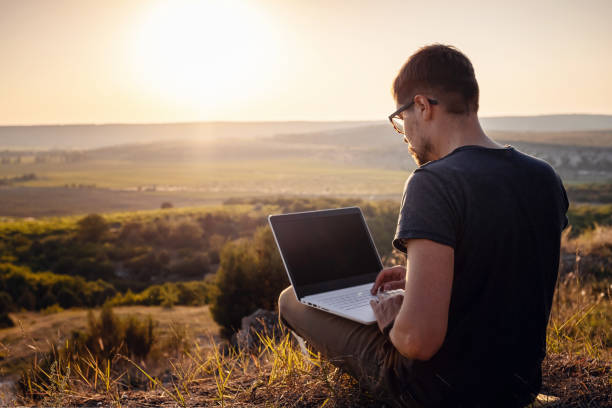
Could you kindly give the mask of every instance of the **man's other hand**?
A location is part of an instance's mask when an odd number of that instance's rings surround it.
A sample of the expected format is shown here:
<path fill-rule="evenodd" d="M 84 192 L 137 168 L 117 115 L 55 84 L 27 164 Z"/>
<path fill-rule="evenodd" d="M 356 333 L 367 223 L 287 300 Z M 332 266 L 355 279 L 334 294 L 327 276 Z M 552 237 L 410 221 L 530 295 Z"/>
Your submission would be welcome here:
<path fill-rule="evenodd" d="M 399 311 L 403 301 L 403 294 L 399 294 L 386 296 L 382 294 L 379 294 L 377 299 L 370 300 L 370 304 L 374 312 L 378 326 L 382 333 L 387 335 Z"/>
<path fill-rule="evenodd" d="M 386 268 L 379 272 L 375 282 L 371 290 L 371 295 L 376 295 L 380 287 L 381 291 L 387 291 L 397 289 L 404 289 L 405 285 L 406 270 L 406 266 L 395 266 Z"/>

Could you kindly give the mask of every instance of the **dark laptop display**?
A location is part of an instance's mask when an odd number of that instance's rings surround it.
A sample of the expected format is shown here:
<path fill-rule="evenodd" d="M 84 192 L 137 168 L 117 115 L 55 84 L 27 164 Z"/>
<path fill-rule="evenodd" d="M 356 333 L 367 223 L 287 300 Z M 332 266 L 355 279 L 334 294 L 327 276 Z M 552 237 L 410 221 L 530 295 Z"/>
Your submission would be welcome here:
<path fill-rule="evenodd" d="M 312 294 L 373 282 L 382 266 L 379 256 L 372 241 L 360 209 L 356 207 L 270 216 L 269 220 L 296 293 L 299 298 Z"/>

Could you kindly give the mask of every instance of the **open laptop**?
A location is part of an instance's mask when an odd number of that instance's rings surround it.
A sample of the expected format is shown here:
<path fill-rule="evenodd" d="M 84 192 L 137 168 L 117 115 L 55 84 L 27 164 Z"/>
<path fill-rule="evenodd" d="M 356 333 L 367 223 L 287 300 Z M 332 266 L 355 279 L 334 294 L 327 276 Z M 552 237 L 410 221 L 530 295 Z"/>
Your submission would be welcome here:
<path fill-rule="evenodd" d="M 377 297 L 371 295 L 370 291 L 378 274 L 383 266 L 360 208 L 356 207 L 343 208 L 276 215 L 270 215 L 268 219 L 285 267 L 297 298 L 301 303 L 365 324 L 373 324 L 376 320 L 369 301 Z"/>

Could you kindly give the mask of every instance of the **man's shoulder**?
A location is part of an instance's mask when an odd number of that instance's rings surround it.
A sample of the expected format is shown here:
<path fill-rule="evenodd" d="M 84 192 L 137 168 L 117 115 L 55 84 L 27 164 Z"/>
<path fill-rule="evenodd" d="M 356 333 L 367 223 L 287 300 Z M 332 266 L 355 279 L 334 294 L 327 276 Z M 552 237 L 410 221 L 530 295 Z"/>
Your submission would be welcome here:
<path fill-rule="evenodd" d="M 480 173 L 491 175 L 498 172 L 506 174 L 511 173 L 530 176 L 537 174 L 550 177 L 557 177 L 553 167 L 544 160 L 522 152 L 511 146 L 507 146 L 503 148 L 487 148 L 479 146 L 463 146 L 456 149 L 448 155 L 440 159 L 426 163 L 415 170 L 415 174 L 419 172 L 431 173 L 443 179 L 449 177 L 453 178 L 465 175 L 469 176 Z"/>

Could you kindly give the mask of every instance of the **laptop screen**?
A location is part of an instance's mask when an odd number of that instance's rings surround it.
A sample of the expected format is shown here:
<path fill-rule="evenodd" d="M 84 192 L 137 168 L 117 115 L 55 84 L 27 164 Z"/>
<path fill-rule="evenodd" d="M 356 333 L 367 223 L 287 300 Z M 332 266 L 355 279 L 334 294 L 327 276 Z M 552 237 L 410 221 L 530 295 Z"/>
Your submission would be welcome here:
<path fill-rule="evenodd" d="M 382 266 L 359 207 L 347 208 L 270 216 L 270 222 L 289 276 L 299 298 L 312 294 L 373 282 Z"/>

